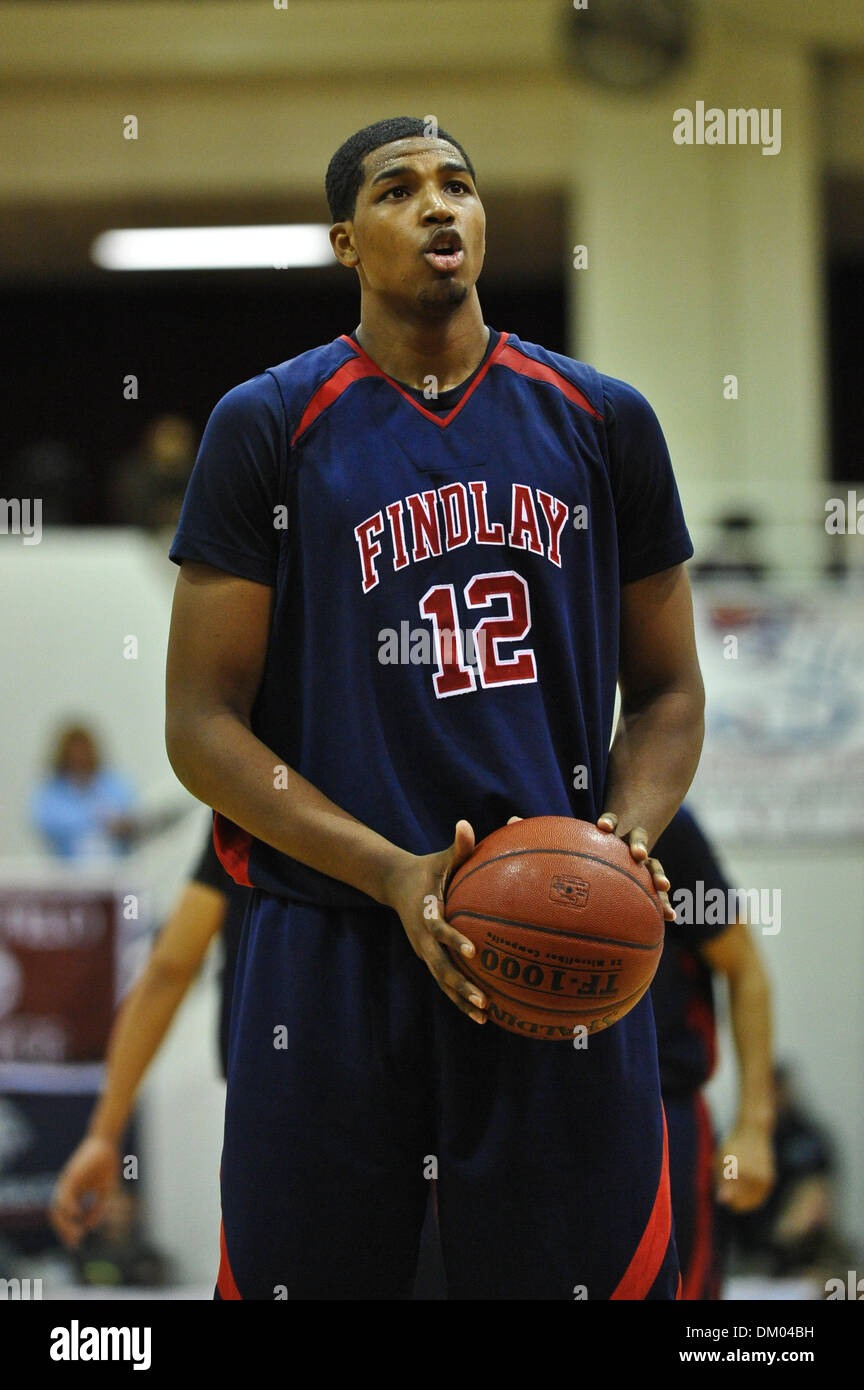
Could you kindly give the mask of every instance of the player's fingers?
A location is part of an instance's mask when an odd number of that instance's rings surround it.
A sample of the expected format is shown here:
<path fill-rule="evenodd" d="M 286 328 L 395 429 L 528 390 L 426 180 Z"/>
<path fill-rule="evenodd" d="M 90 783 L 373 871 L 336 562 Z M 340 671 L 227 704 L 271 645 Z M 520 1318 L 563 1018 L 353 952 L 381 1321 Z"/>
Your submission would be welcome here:
<path fill-rule="evenodd" d="M 753 1183 L 739 1177 L 736 1181 L 726 1180 L 725 1185 L 727 1189 L 722 1195 L 718 1192 L 718 1199 L 733 1212 L 744 1213 L 754 1210 L 763 1203 L 766 1194 L 759 1184 Z"/>
<path fill-rule="evenodd" d="M 664 918 L 668 921 L 676 921 L 675 909 L 671 905 L 668 894 L 671 884 L 659 860 L 649 857 L 645 862 L 652 875 L 653 882 L 664 909 Z"/>
<path fill-rule="evenodd" d="M 723 1156 L 718 1154 L 717 1167 L 715 1178 L 715 1194 L 718 1202 L 733 1211 L 742 1211 L 748 1208 L 748 1196 L 751 1185 L 748 1179 L 739 1173 L 735 1176 L 727 1175 L 723 1162 Z"/>
<path fill-rule="evenodd" d="M 81 1211 L 75 1198 L 68 1193 L 58 1192 L 53 1199 L 50 1210 L 51 1223 L 66 1246 L 77 1246 L 84 1231 L 84 1225 Z"/>
<path fill-rule="evenodd" d="M 431 894 L 424 900 L 423 921 L 426 931 L 438 941 L 449 945 L 455 950 L 469 958 L 476 953 L 473 943 L 447 922 L 445 914 L 445 904 L 441 897 L 434 898 Z"/>
<path fill-rule="evenodd" d="M 604 812 L 598 819 L 596 823 L 599 829 L 607 833 L 615 831 L 617 827 L 619 818 L 615 813 L 609 812 Z"/>
<path fill-rule="evenodd" d="M 666 874 L 660 861 L 655 858 L 649 857 L 644 861 L 652 876 L 655 886 L 659 890 L 668 890 L 671 886 L 670 880 Z"/>
<path fill-rule="evenodd" d="M 454 873 L 472 855 L 475 845 L 475 838 L 473 828 L 467 820 L 462 819 L 456 823 L 453 844 L 439 856 L 438 883 L 440 899 L 445 899 L 447 889 Z"/>
<path fill-rule="evenodd" d="M 446 996 L 455 1004 L 458 1009 L 469 1017 L 476 1023 L 481 1025 L 486 1023 L 487 1019 L 486 1014 L 466 1001 L 457 991 L 443 985 L 441 987 Z"/>
<path fill-rule="evenodd" d="M 626 838 L 629 845 L 632 857 L 639 862 L 645 862 L 648 857 L 648 833 L 642 826 L 635 826 Z"/>
<path fill-rule="evenodd" d="M 90 1230 L 100 1224 L 104 1217 L 106 1204 L 104 1196 L 95 1196 L 92 1201 L 92 1205 L 88 1208 L 83 1217 L 83 1223 L 86 1230 Z"/>
<path fill-rule="evenodd" d="M 522 820 L 523 818 L 519 816 L 515 815 L 509 818 L 507 822 L 508 826 L 509 825 L 516 823 Z"/>
<path fill-rule="evenodd" d="M 767 1194 L 759 1186 L 748 1186 L 737 1190 L 729 1204 L 730 1208 L 734 1211 L 742 1214 L 756 1210 L 764 1201 Z"/>
<path fill-rule="evenodd" d="M 460 819 L 456 824 L 453 844 L 451 848 L 452 869 L 456 868 L 472 854 L 475 847 L 475 837 L 473 828 L 468 820 Z"/>
<path fill-rule="evenodd" d="M 454 927 L 448 924 L 443 915 L 443 904 L 439 904 L 438 915 L 425 921 L 427 931 L 433 936 L 435 940 L 443 945 L 448 945 L 456 951 L 469 958 L 475 954 L 475 948 L 472 942 Z"/>
<path fill-rule="evenodd" d="M 486 1007 L 486 1000 L 480 988 L 457 970 L 444 950 L 436 944 L 430 943 L 431 950 L 423 954 L 427 965 L 436 981 L 445 993 L 465 1012 L 473 1015 L 473 1011 L 480 1011 Z"/>

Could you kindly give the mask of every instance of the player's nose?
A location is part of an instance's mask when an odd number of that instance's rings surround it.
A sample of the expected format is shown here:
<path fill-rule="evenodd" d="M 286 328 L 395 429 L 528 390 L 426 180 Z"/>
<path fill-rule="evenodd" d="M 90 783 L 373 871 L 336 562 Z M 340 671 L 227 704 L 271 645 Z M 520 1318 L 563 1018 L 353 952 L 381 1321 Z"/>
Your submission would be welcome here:
<path fill-rule="evenodd" d="M 454 220 L 454 213 L 441 191 L 433 185 L 428 190 L 423 201 L 423 219 L 425 223 L 436 222 L 450 222 Z"/>

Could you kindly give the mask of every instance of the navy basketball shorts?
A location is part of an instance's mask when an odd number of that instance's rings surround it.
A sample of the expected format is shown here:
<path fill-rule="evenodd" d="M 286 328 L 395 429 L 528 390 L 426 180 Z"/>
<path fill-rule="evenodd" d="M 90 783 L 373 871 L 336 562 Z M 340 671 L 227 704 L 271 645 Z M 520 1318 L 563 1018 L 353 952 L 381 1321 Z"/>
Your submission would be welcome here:
<path fill-rule="evenodd" d="M 717 1227 L 714 1193 L 714 1142 L 709 1111 L 701 1094 L 696 1092 L 677 1098 L 666 1097 L 665 1108 L 667 1120 L 671 1193 L 676 1240 L 682 1273 L 682 1299 L 698 1301 L 719 1300 L 723 1263 Z"/>
<path fill-rule="evenodd" d="M 480 1027 L 458 1011 L 413 952 L 397 916 L 388 909 L 339 911 L 291 903 L 254 890 L 247 908 L 233 997 L 221 1187 L 222 1227 L 217 1299 L 410 1299 L 430 1181 L 436 1177 L 441 1244 L 449 1299 L 676 1299 L 680 1283 L 672 1225 L 665 1124 L 659 1093 L 653 1013 L 648 995 L 623 1021 L 588 1039 L 585 1048 L 510 1035 L 490 1022 Z"/>

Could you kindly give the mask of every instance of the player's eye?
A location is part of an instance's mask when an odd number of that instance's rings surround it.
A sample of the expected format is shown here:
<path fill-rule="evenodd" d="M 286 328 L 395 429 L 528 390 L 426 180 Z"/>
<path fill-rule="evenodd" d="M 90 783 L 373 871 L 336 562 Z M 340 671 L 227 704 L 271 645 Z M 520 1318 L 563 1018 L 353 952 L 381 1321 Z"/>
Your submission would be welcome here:
<path fill-rule="evenodd" d="M 471 191 L 467 184 L 459 180 L 452 180 L 445 186 L 449 188 L 455 188 L 466 193 Z"/>
<path fill-rule="evenodd" d="M 392 195 L 409 191 L 406 186 L 402 185 L 398 186 L 394 186 L 386 191 L 378 201 L 382 201 Z"/>

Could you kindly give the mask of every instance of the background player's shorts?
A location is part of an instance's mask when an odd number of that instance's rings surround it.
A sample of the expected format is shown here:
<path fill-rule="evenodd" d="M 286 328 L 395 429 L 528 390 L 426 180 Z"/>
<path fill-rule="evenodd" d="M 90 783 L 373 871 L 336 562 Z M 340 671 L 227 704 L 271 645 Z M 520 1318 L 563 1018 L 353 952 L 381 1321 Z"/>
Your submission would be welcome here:
<path fill-rule="evenodd" d="M 671 1188 L 676 1242 L 681 1266 L 682 1284 L 681 1297 L 686 1300 L 719 1300 L 722 1277 L 722 1259 L 718 1237 L 714 1193 L 714 1142 L 709 1111 L 700 1092 L 682 1098 L 665 1100 L 665 1109 L 667 1121 Z"/>
<path fill-rule="evenodd" d="M 625 1019 L 579 1048 L 512 1036 L 490 1023 L 480 1027 L 455 1009 L 414 954 L 396 915 L 389 910 L 337 911 L 284 902 L 257 891 L 251 894 L 240 948 L 232 1014 L 222 1182 L 223 1234 L 217 1297 L 255 1299 L 410 1299 L 430 1178 L 437 1177 L 441 1243 L 450 1299 L 675 1299 L 679 1287 L 652 1014 L 648 995 Z"/>

